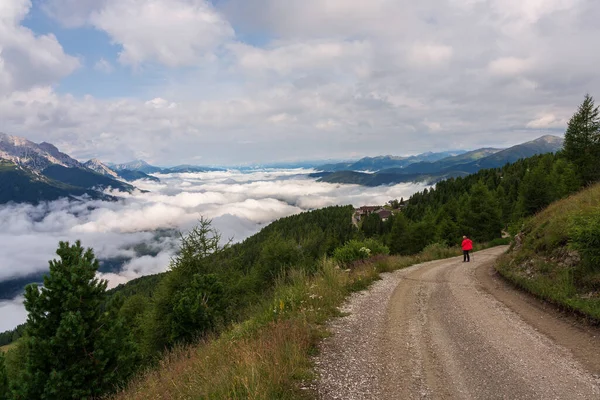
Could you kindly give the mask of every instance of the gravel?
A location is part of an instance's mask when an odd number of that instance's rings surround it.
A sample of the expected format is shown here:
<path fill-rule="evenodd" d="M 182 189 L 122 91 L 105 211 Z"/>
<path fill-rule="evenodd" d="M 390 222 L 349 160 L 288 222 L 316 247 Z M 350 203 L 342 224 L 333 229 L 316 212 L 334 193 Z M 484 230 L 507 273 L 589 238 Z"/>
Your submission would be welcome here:
<path fill-rule="evenodd" d="M 520 317 L 514 305 L 510 308 L 482 289 L 475 276 L 475 269 L 490 265 L 504 249 L 494 248 L 476 254 L 476 262 L 464 264 L 459 258 L 430 262 L 384 275 L 369 290 L 352 295 L 341 310 L 349 315 L 331 321 L 329 328 L 332 334 L 322 342 L 315 364 L 319 378 L 315 385 L 319 399 L 600 399 L 600 384 L 598 377 L 584 367 L 567 347 L 559 345 Z M 600 342 L 586 343 L 591 351 L 600 357 Z M 546 323 L 554 316 L 540 312 Z"/>

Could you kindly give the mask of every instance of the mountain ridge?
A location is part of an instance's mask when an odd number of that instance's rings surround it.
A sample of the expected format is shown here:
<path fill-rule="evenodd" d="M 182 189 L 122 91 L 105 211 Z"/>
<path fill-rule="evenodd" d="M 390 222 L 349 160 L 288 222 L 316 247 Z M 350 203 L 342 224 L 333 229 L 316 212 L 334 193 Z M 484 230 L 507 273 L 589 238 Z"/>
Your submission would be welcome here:
<path fill-rule="evenodd" d="M 383 169 L 371 174 L 355 171 L 347 170 L 331 172 L 323 171 L 310 176 L 318 178 L 320 182 L 332 183 L 355 184 L 366 186 L 376 186 L 410 182 L 425 182 L 431 184 L 450 178 L 469 175 L 483 169 L 501 167 L 509 163 L 513 163 L 520 159 L 530 157 L 534 155 L 555 152 L 561 149 L 564 140 L 560 137 L 551 135 L 545 135 L 539 138 L 500 150 L 487 148 L 474 150 L 465 154 L 480 152 L 484 156 L 469 162 L 462 162 L 461 156 L 453 156 L 430 163 L 416 163 L 403 168 L 393 168 Z M 484 149 L 492 153 L 487 155 Z"/>

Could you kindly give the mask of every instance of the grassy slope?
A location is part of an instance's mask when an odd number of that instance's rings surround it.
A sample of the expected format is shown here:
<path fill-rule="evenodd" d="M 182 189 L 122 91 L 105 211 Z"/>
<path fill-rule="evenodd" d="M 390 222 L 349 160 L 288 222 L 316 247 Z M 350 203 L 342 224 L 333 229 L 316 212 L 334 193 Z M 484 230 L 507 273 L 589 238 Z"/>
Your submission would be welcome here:
<path fill-rule="evenodd" d="M 285 283 L 279 284 L 274 294 L 253 317 L 233 327 L 217 338 L 192 346 L 177 349 L 166 356 L 157 369 L 148 371 L 132 381 L 128 388 L 112 399 L 177 399 L 192 398 L 215 399 L 301 399 L 314 397 L 310 390 L 301 390 L 313 379 L 311 357 L 320 339 L 328 334 L 323 323 L 339 314 L 338 307 L 351 292 L 364 289 L 379 278 L 379 273 L 407 267 L 414 264 L 458 255 L 460 249 L 447 249 L 432 245 L 421 254 L 409 257 L 385 257 L 373 259 L 348 271 L 341 270 L 330 259 L 319 262 L 317 274 L 311 276 L 293 270 Z"/>
<path fill-rule="evenodd" d="M 9 351 L 10 349 L 16 345 L 16 342 L 4 346 L 0 346 L 0 351 L 5 352 Z"/>
<path fill-rule="evenodd" d="M 586 316 L 600 322 L 600 268 L 586 266 L 580 260 L 580 256 L 573 248 L 574 239 L 573 234 L 575 228 L 581 224 L 581 218 L 589 219 L 600 214 L 600 185 L 595 185 L 575 195 L 557 202 L 527 221 L 513 244 L 509 253 L 502 257 L 496 268 L 506 278 L 526 290 L 542 298 L 567 309 Z"/>

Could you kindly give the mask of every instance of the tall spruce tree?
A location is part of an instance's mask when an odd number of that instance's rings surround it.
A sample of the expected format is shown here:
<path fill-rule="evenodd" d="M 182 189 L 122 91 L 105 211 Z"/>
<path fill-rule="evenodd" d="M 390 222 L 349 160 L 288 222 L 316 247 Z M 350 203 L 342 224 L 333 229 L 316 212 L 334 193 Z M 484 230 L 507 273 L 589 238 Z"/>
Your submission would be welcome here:
<path fill-rule="evenodd" d="M 500 207 L 490 191 L 480 180 L 472 186 L 468 199 L 463 200 L 465 205 L 461 211 L 461 227 L 467 231 L 463 233 L 469 236 L 474 240 L 482 242 L 491 240 L 501 236 L 502 225 L 500 215 Z"/>
<path fill-rule="evenodd" d="M 594 100 L 590 95 L 586 95 L 584 100 L 570 120 L 565 134 L 564 151 L 565 157 L 575 165 L 578 173 L 584 183 L 590 183 L 600 179 L 600 114 L 599 107 L 594 105 Z"/>
<path fill-rule="evenodd" d="M 27 342 L 29 347 L 24 376 L 16 386 L 14 393 L 16 398 L 37 399 L 83 399 L 96 397 L 111 389 L 133 369 L 134 349 L 130 344 L 130 338 L 115 312 L 116 308 L 106 304 L 106 282 L 95 278 L 99 265 L 91 249 L 84 250 L 78 240 L 72 247 L 68 242 L 60 242 L 57 252 L 59 259 L 50 261 L 50 271 L 42 288 L 30 284 L 26 289 L 25 306 L 29 313 L 27 324 Z"/>

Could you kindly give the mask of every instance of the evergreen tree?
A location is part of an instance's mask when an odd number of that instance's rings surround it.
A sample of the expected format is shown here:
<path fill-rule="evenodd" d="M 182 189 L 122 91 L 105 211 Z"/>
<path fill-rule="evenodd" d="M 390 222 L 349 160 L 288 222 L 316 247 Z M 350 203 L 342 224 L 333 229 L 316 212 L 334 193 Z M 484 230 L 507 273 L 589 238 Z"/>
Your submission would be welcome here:
<path fill-rule="evenodd" d="M 552 200 L 552 187 L 549 180 L 549 175 L 545 167 L 541 164 L 540 164 L 527 173 L 524 178 L 520 187 L 519 193 L 518 210 L 521 216 L 526 217 L 534 214 L 546 207 Z"/>
<path fill-rule="evenodd" d="M 364 233 L 366 237 L 371 237 L 376 236 L 380 234 L 382 229 L 382 221 L 380 217 L 377 213 L 371 213 L 362 220 L 361 229 Z"/>
<path fill-rule="evenodd" d="M 581 178 L 584 183 L 588 183 L 596 181 L 600 178 L 600 114 L 599 107 L 594 105 L 594 100 L 591 96 L 586 95 L 584 100 L 570 120 L 565 134 L 564 151 L 565 157 L 575 165 Z"/>
<path fill-rule="evenodd" d="M 393 254 L 400 254 L 405 252 L 406 245 L 405 240 L 409 222 L 403 213 L 399 213 L 394 217 L 393 222 L 387 245 Z"/>
<path fill-rule="evenodd" d="M 44 279 L 44 285 L 41 289 L 34 285 L 26 287 L 25 306 L 28 312 L 27 329 L 28 348 L 24 377 L 16 386 L 15 397 L 30 399 L 84 399 L 98 396 L 110 390 L 130 373 L 133 367 L 132 348 L 126 344 L 129 337 L 114 312 L 117 308 L 105 303 L 106 281 L 98 280 L 96 275 L 99 265 L 91 249 L 85 250 L 78 241 L 72 246 L 67 242 L 61 242 L 57 251 L 60 260 L 50 261 L 50 273 Z"/>
<path fill-rule="evenodd" d="M 216 324 L 221 317 L 225 308 L 224 290 L 222 285 L 215 274 L 202 275 L 196 274 L 191 282 L 186 289 L 176 294 L 174 301 L 173 314 L 173 321 L 171 335 L 171 341 L 184 341 L 189 342 L 195 339 L 199 333 L 207 332 L 215 328 Z"/>
<path fill-rule="evenodd" d="M 470 196 L 464 200 L 466 205 L 462 210 L 461 219 L 462 227 L 467 231 L 463 233 L 478 241 L 487 241 L 501 236 L 502 223 L 500 217 L 500 209 L 496 201 L 487 187 L 481 182 L 477 182 L 471 189 Z"/>

